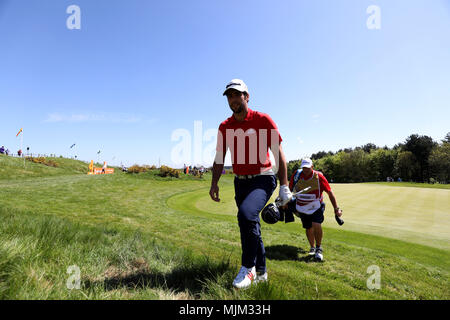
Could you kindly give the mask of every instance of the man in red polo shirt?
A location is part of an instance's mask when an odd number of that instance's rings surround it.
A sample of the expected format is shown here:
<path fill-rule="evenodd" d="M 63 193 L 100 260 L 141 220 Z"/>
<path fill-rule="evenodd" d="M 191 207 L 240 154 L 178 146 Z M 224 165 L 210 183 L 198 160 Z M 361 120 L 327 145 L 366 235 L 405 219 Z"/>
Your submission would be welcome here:
<path fill-rule="evenodd" d="M 212 169 L 213 174 L 210 191 L 211 198 L 215 201 L 220 201 L 218 182 L 222 173 L 226 151 L 230 149 L 233 169 L 236 176 L 234 181 L 235 193 L 235 199 L 238 209 L 237 217 L 240 231 L 242 250 L 242 266 L 232 285 L 237 288 L 246 288 L 254 282 L 267 281 L 265 251 L 261 235 L 259 213 L 264 207 L 278 185 L 269 155 L 269 147 L 274 155 L 280 183 L 280 197 L 285 205 L 293 197 L 288 187 L 287 168 L 285 157 L 281 147 L 281 138 L 276 125 L 270 117 L 266 114 L 252 110 L 248 107 L 249 95 L 248 88 L 242 80 L 234 79 L 227 85 L 223 95 L 227 96 L 229 106 L 234 114 L 219 125 L 215 162 Z"/>
<path fill-rule="evenodd" d="M 320 172 L 313 169 L 313 162 L 309 159 L 303 159 L 301 163 L 301 168 L 292 174 L 289 186 L 294 193 L 304 189 L 310 187 L 308 192 L 296 196 L 296 201 L 289 202 L 290 210 L 294 211 L 301 218 L 303 226 L 306 230 L 306 235 L 310 245 L 309 255 L 314 255 L 317 260 L 323 261 L 323 250 L 321 245 L 323 234 L 321 224 L 324 220 L 325 203 L 323 201 L 323 190 L 327 193 L 334 208 L 334 214 L 341 218 L 342 211 L 338 206 L 335 196 L 325 176 Z"/>

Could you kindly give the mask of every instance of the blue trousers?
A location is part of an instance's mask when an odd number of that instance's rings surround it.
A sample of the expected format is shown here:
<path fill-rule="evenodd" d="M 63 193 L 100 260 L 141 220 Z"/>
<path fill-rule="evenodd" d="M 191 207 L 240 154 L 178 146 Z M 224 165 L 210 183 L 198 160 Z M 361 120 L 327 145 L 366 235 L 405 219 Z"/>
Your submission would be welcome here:
<path fill-rule="evenodd" d="M 238 209 L 237 217 L 240 230 L 242 250 L 242 265 L 248 268 L 256 266 L 256 272 L 266 272 L 266 266 L 265 251 L 261 235 L 261 231 L 259 213 L 263 209 L 270 198 L 277 185 L 277 181 L 275 175 L 262 175 L 249 179 L 241 179 L 235 178 L 234 182 L 235 192 L 235 198 Z"/>

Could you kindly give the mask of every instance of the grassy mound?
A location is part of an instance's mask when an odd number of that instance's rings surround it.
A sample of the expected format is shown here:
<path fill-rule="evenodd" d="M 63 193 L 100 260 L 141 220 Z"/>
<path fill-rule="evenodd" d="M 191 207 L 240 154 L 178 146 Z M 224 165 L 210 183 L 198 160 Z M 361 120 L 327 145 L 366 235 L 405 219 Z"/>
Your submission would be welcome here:
<path fill-rule="evenodd" d="M 34 158 L 36 162 L 30 161 L 26 161 L 22 158 L 10 157 L 11 156 L 0 155 L 0 180 L 23 179 L 23 178 L 44 177 L 77 174 L 87 174 L 89 164 L 78 160 L 54 157 L 38 158 Z"/>

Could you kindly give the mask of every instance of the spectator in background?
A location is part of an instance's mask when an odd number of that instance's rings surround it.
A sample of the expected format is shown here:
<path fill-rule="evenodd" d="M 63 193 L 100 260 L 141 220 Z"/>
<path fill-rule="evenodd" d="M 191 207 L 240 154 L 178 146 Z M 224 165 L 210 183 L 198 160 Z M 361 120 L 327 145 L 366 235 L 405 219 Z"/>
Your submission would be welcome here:
<path fill-rule="evenodd" d="M 0 149 L 0 154 L 4 154 L 5 153 L 5 149 L 3 145 Z"/>
<path fill-rule="evenodd" d="M 7 148 L 5 152 L 7 156 L 8 156 L 10 152 L 9 148 L 8 150 Z"/>
<path fill-rule="evenodd" d="M 20 148 L 17 153 L 20 158 L 22 155 L 22 151 Z"/>

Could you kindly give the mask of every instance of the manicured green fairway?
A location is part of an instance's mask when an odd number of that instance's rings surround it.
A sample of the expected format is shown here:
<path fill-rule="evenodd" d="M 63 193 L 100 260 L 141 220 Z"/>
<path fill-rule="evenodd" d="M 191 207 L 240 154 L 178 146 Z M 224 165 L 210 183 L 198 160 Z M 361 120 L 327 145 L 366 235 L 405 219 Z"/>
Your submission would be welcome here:
<path fill-rule="evenodd" d="M 324 226 L 332 228 L 362 232 L 383 236 L 450 250 L 450 190 L 442 189 L 416 188 L 397 188 L 390 186 L 371 184 L 331 184 L 332 188 L 337 198 L 339 206 L 344 210 L 345 225 L 341 227 L 334 221 L 332 206 L 325 192 L 324 199 L 326 203 L 326 209 Z M 220 204 L 209 200 L 209 194 L 204 192 L 201 196 L 198 192 L 194 192 L 189 195 L 195 200 L 195 207 L 203 211 L 223 215 L 236 215 L 236 206 L 233 199 L 234 191 L 231 187 L 225 187 L 220 192 L 223 200 Z M 273 198 L 279 191 L 275 191 Z"/>
<path fill-rule="evenodd" d="M 404 188 L 372 184 L 337 184 L 332 187 L 339 201 L 339 205 L 345 210 L 346 223 L 343 229 L 374 234 L 445 249 L 450 250 L 450 190 L 446 189 L 416 188 L 418 187 Z M 331 227 L 339 228 L 332 219 L 328 219 L 325 225 Z M 328 207 L 332 208 L 327 196 L 324 197 Z M 329 217 L 332 217 L 332 210 L 329 209 Z"/>
<path fill-rule="evenodd" d="M 62 170 L 50 177 L 43 173 L 47 168 L 36 167 L 31 179 L 27 175 L 11 179 L 0 176 L 0 299 L 280 299 L 449 299 L 450 259 L 448 217 L 449 213 L 448 190 L 407 188 L 396 188 L 366 184 L 333 186 L 347 222 L 340 228 L 332 218 L 330 206 L 326 213 L 324 248 L 325 262 L 317 263 L 308 259 L 306 238 L 299 222 L 270 225 L 262 224 L 270 281 L 244 291 L 232 290 L 231 283 L 240 266 L 240 245 L 234 200 L 232 176 L 224 176 L 220 183 L 222 203 L 214 203 L 208 196 L 210 176 L 201 180 L 192 178 L 166 179 L 151 174 L 131 175 L 119 173 L 114 175 L 90 176 Z M 381 273 L 381 290 L 371 290 L 367 288 L 368 268 L 373 265 L 379 266 Z M 81 288 L 69 290 L 67 268 L 74 265 L 80 268 Z M 428 215 L 421 215 L 429 207 Z"/>

